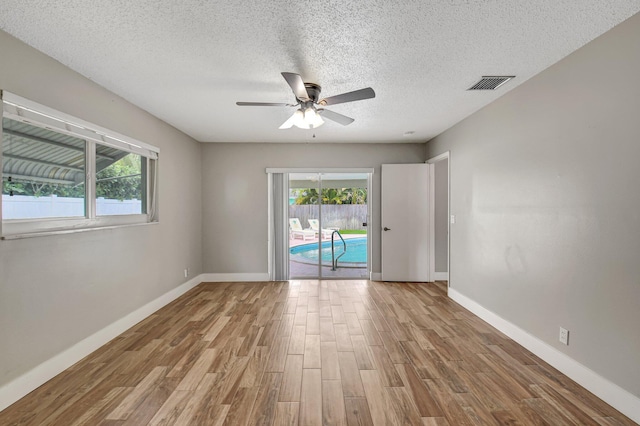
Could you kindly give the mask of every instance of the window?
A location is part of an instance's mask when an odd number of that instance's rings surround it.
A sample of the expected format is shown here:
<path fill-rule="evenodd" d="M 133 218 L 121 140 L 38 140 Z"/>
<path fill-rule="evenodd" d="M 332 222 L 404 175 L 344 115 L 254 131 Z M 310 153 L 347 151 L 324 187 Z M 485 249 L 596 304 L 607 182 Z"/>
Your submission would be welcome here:
<path fill-rule="evenodd" d="M 3 219 L 25 219 L 67 217 L 85 217 L 85 184 L 86 142 L 81 139 L 44 129 L 4 117 L 2 146 L 3 164 L 2 215 Z"/>
<path fill-rule="evenodd" d="M 146 158 L 139 155 L 114 148 L 106 158 L 98 158 L 96 162 L 97 166 L 96 181 L 96 216 L 131 214 L 141 214 L 146 213 L 146 207 L 143 202 L 147 191 L 143 186 L 142 172 L 146 167 Z M 107 151 L 107 147 L 98 146 L 98 153 Z"/>
<path fill-rule="evenodd" d="M 83 230 L 110 226 L 157 222 L 156 192 L 158 149 L 154 147 L 56 111 L 6 92 L 2 92 L 3 109 L 2 130 L 2 238 L 13 238 L 74 230 Z"/>

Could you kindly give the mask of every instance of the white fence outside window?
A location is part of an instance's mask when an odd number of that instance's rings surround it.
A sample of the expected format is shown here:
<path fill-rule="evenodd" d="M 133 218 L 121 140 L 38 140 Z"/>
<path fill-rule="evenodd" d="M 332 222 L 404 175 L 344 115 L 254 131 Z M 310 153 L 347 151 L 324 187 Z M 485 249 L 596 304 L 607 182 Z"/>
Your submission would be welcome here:
<path fill-rule="evenodd" d="M 32 196 L 15 195 L 13 196 L 2 194 L 2 219 L 6 220 L 11 219 L 16 219 L 66 217 L 84 217 L 85 213 L 84 206 L 85 201 L 83 198 L 59 197 L 55 195 L 38 197 Z M 141 200 L 119 200 L 113 199 L 97 198 L 96 201 L 99 211 L 104 215 L 117 215 L 140 214 L 141 210 Z"/>

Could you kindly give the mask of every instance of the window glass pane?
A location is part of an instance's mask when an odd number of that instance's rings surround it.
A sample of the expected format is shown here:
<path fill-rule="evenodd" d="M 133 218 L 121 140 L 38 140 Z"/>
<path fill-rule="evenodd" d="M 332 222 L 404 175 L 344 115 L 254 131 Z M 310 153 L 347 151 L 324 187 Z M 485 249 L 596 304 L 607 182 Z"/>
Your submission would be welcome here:
<path fill-rule="evenodd" d="M 96 179 L 96 212 L 97 216 L 112 215 L 139 214 L 146 213 L 146 158 L 139 155 L 114 148 L 101 145 L 96 145 L 96 168 L 97 172 Z"/>
<path fill-rule="evenodd" d="M 72 217 L 85 217 L 85 160 L 86 142 L 81 139 L 3 117 L 2 154 L 3 152 L 2 219 L 22 219 Z"/>

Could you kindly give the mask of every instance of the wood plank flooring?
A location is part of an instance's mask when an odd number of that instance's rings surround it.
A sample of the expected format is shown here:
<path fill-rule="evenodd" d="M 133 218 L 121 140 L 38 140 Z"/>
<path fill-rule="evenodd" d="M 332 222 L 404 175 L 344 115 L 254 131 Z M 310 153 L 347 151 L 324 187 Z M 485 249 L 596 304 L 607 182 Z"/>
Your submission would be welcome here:
<path fill-rule="evenodd" d="M 446 284 L 385 283 L 365 281 L 313 281 L 202 284 L 151 316 L 0 413 L 0 425 L 353 425 L 631 425 L 636 424 L 446 297 Z"/>

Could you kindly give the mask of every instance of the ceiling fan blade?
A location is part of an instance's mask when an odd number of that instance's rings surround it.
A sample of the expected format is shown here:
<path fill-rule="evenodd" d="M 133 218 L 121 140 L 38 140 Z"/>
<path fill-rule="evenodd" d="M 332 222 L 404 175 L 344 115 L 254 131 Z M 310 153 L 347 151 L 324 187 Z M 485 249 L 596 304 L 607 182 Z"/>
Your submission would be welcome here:
<path fill-rule="evenodd" d="M 281 72 L 282 75 L 288 83 L 297 99 L 305 101 L 309 101 L 310 99 L 305 87 L 304 83 L 300 75 L 298 74 L 286 72 Z"/>
<path fill-rule="evenodd" d="M 318 112 L 322 117 L 329 119 L 343 125 L 348 125 L 355 121 L 354 119 L 349 117 L 329 110 L 323 109 L 319 109 Z"/>
<path fill-rule="evenodd" d="M 333 96 L 323 99 L 317 103 L 321 105 L 332 105 L 349 102 L 373 98 L 375 97 L 375 92 L 371 87 L 366 88 Z"/>
<path fill-rule="evenodd" d="M 253 102 L 236 102 L 236 105 L 241 106 L 292 106 L 291 104 L 283 103 L 273 103 Z"/>

